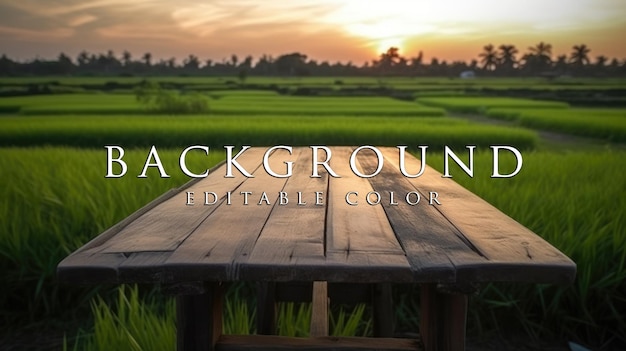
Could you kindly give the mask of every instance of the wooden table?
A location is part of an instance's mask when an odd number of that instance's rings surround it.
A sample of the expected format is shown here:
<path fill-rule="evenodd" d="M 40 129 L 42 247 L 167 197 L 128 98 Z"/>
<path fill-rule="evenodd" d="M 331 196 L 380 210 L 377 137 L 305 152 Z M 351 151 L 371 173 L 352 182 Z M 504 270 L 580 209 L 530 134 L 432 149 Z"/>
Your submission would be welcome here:
<path fill-rule="evenodd" d="M 252 175 L 249 179 L 233 167 L 233 177 L 227 177 L 224 163 L 211 169 L 208 177 L 194 180 L 183 187 L 169 192 L 97 237 L 58 264 L 58 276 L 63 281 L 82 284 L 123 283 L 154 283 L 177 295 L 178 349 L 189 350 L 275 349 L 289 346 L 308 349 L 397 349 L 464 350 L 467 296 L 479 283 L 496 282 L 571 283 L 575 275 L 575 264 L 547 242 L 475 195 L 430 168 L 417 178 L 406 177 L 399 172 L 399 153 L 397 148 L 380 148 L 385 163 L 379 174 L 368 178 L 357 176 L 350 166 L 350 156 L 355 147 L 333 147 L 329 166 L 339 177 L 330 176 L 325 166 L 312 167 L 312 148 L 302 147 L 289 152 L 278 149 L 269 156 L 266 166 L 279 176 L 287 172 L 285 161 L 294 161 L 291 177 L 271 176 L 262 165 L 266 148 L 250 148 L 235 160 Z M 289 338 L 263 335 L 235 336 L 221 335 L 222 285 L 236 280 L 284 284 L 291 282 L 326 282 L 331 285 L 385 287 L 392 283 L 416 283 L 422 285 L 420 341 L 394 338 Z M 380 160 L 372 150 L 361 150 L 355 159 L 354 168 L 365 176 L 374 173 Z M 326 283 L 316 283 L 311 295 L 316 305 L 325 305 Z M 272 288 L 270 297 L 265 289 L 260 300 L 261 323 L 269 318 L 264 300 L 273 301 L 276 292 Z M 407 154 L 406 168 L 409 173 L 418 173 L 420 161 Z M 327 316 L 315 308 L 314 318 L 323 320 Z M 387 316 L 383 323 L 389 324 L 389 310 L 375 316 Z M 328 155 L 321 149 L 317 161 L 323 161 Z M 319 177 L 312 177 L 313 168 L 319 170 Z M 313 335 L 325 335 L 322 329 Z"/>

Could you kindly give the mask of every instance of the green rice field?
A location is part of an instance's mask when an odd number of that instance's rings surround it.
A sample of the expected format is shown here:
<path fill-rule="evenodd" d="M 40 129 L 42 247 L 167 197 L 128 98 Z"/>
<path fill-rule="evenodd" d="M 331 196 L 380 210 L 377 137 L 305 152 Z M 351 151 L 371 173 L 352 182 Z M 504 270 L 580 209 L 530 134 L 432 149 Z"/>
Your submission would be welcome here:
<path fill-rule="evenodd" d="M 418 98 L 417 102 L 425 105 L 444 108 L 450 111 L 466 113 L 477 113 L 489 110 L 495 108 L 509 108 L 513 109 L 526 108 L 550 108 L 561 109 L 569 107 L 568 104 L 560 102 L 542 101 L 527 99 L 513 98 L 469 97 L 453 97 L 449 98 L 443 97 L 431 97 L 429 98 Z"/>
<path fill-rule="evenodd" d="M 626 343 L 626 228 L 626 178 L 624 174 L 626 109 L 578 107 L 563 101 L 485 95 L 481 89 L 503 90 L 520 89 L 624 89 L 624 81 L 603 79 L 545 81 L 537 79 L 389 79 L 346 77 L 288 79 L 249 77 L 244 86 L 236 89 L 235 78 L 166 77 L 153 79 L 184 95 L 194 87 L 210 103 L 208 112 L 197 114 L 164 114 L 146 110 L 131 93 L 142 78 L 1 78 L 0 89 L 19 89 L 31 84 L 52 84 L 56 87 L 77 89 L 74 93 L 0 97 L 0 239 L 0 271 L 8 288 L 0 291 L 1 344 L 11 344 L 20 349 L 36 335 L 51 335 L 45 344 L 51 349 L 86 350 L 130 349 L 139 350 L 171 350 L 174 346 L 175 318 L 173 302 L 146 286 L 82 287 L 61 285 L 55 278 L 56 265 L 66 255 L 161 194 L 190 180 L 180 172 L 169 172 L 172 178 L 161 178 L 150 169 L 147 180 L 129 176 L 107 180 L 104 145 L 123 145 L 130 174 L 140 174 L 149 146 L 156 145 L 165 169 L 176 169 L 181 148 L 199 143 L 211 147 L 210 156 L 190 154 L 189 169 L 202 170 L 224 159 L 223 145 L 398 145 L 463 148 L 467 145 L 477 145 L 474 178 L 452 170 L 454 179 L 541 236 L 575 261 L 578 268 L 576 280 L 571 286 L 489 284 L 469 299 L 468 336 L 504 339 L 511 333 L 531 345 L 544 339 L 564 345 L 570 340 L 594 349 Z M 253 286 L 234 285 L 225 298 L 224 330 L 230 333 L 255 333 L 255 296 Z M 409 92 L 409 98 L 395 99 L 390 96 L 301 96 L 266 88 L 272 85 L 279 87 L 319 86 L 336 92 L 351 87 L 383 85 Z M 331 311 L 332 335 L 371 335 L 371 310 L 359 304 Z M 513 145 L 523 151 L 524 163 L 521 173 L 510 179 L 491 179 L 488 174 L 492 161 L 487 145 Z M 408 286 L 394 287 L 395 328 L 399 333 L 416 332 L 419 323 L 415 317 L 420 295 Z M 306 336 L 310 312 L 309 304 L 281 304 L 277 326 L 281 335 Z M 565 135 L 584 136 L 603 143 L 601 148 L 581 144 L 572 149 L 569 144 L 545 143 L 535 130 L 551 130 Z M 457 111 L 510 120 L 514 125 L 490 125 L 449 116 Z M 427 163 L 442 171 L 442 156 L 434 152 Z M 105 93 L 99 87 L 108 83 L 119 91 Z M 478 87 L 475 96 L 465 96 L 468 86 Z"/>
<path fill-rule="evenodd" d="M 510 120 L 517 122 L 521 125 L 529 128 L 553 131 L 579 136 L 597 138 L 619 142 L 626 142 L 626 109 L 582 109 L 578 108 L 564 109 L 524 109 L 494 108 L 487 111 L 486 115 L 492 118 Z"/>
<path fill-rule="evenodd" d="M 495 143 L 513 145 L 521 149 L 532 149 L 537 141 L 536 134 L 526 130 L 473 124 L 463 120 L 448 118 L 423 118 L 397 117 L 389 118 L 342 116 L 299 117 L 281 116 L 163 116 L 122 116 L 51 116 L 5 117 L 0 119 L 3 127 L 0 131 L 0 145 L 9 146 L 53 145 L 96 148 L 105 145 L 119 145 L 142 147 L 154 145 L 165 147 L 180 147 L 197 144 L 218 147 L 225 145 L 241 145 L 245 143 L 256 145 L 312 145 L 316 144 L 339 145 L 369 144 L 393 146 L 397 144 L 416 145 L 428 145 L 439 149 L 446 145 L 460 147 L 471 144 L 486 147 Z"/>
<path fill-rule="evenodd" d="M 425 116 L 429 117 L 444 116 L 444 109 L 428 107 L 415 103 L 383 97 L 369 97 L 365 98 L 345 97 L 302 97 L 284 96 L 273 93 L 252 94 L 228 93 L 221 91 L 217 91 L 205 95 L 209 101 L 211 115 L 239 115 L 243 114 L 256 115 L 320 116 L 331 115 L 376 116 L 406 116 L 410 117 Z M 19 97 L 11 97 L 0 100 L 0 112 L 11 113 L 17 113 L 21 115 L 93 115 L 138 114 L 147 112 L 136 100 L 132 94 L 100 94 L 66 94 Z"/>

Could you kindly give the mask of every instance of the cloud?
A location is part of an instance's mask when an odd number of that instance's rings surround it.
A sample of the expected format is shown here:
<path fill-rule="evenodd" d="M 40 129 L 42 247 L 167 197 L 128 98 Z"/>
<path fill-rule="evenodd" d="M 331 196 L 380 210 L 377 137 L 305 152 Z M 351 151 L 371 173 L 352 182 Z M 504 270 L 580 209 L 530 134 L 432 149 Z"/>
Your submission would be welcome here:
<path fill-rule="evenodd" d="M 68 22 L 67 25 L 71 27 L 79 27 L 83 25 L 94 21 L 97 20 L 97 17 L 92 15 L 87 14 L 83 14 L 75 17 Z"/>
<path fill-rule="evenodd" d="M 0 26 L 0 35 L 4 36 L 5 35 L 13 37 L 13 39 L 21 40 L 34 41 L 47 40 L 64 39 L 69 37 L 73 35 L 74 31 L 70 29 L 61 28 L 54 30 L 34 30 L 14 27 Z"/>
<path fill-rule="evenodd" d="M 41 0 L 0 0 L 0 44 L 4 50 L 29 50 L 28 46 L 17 42 L 23 39 L 63 50 L 81 50 L 73 46 L 88 44 L 90 48 L 113 48 L 119 51 L 135 47 L 150 51 L 149 44 L 157 49 L 181 57 L 180 48 L 194 52 L 229 56 L 233 52 L 244 54 L 264 50 L 274 54 L 299 50 L 312 55 L 331 55 L 333 50 L 338 57 L 346 57 L 351 53 L 363 53 L 365 48 L 374 55 L 380 47 L 397 43 L 413 43 L 426 38 L 445 38 L 468 42 L 490 40 L 496 37 L 506 41 L 525 35 L 529 37 L 544 36 L 549 41 L 552 34 L 579 34 L 586 28 L 617 32 L 621 29 L 626 30 L 626 8 L 621 0 L 528 0 L 515 2 L 496 0 L 384 0 L 364 2 L 360 0 L 303 0 L 293 1 L 271 0 L 176 0 L 48 0 L 43 6 Z M 618 36 L 611 36 L 615 42 Z"/>

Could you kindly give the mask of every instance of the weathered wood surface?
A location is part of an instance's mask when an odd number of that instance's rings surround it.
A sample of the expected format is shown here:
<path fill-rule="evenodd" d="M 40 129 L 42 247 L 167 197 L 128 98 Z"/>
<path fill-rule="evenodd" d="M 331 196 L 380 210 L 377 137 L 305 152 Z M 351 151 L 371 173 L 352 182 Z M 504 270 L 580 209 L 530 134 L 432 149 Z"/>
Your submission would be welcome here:
<path fill-rule="evenodd" d="M 547 242 L 475 195 L 428 167 L 419 178 L 406 178 L 398 171 L 398 148 L 381 148 L 385 163 L 380 175 L 369 178 L 359 178 L 349 168 L 350 147 L 333 147 L 330 166 L 341 178 L 332 177 L 320 166 L 320 178 L 311 178 L 311 148 L 294 148 L 292 155 L 283 150 L 276 151 L 268 160 L 274 170 L 285 170 L 285 161 L 294 161 L 293 176 L 280 179 L 267 174 L 262 165 L 264 148 L 253 148 L 245 152 L 237 161 L 255 176 L 248 179 L 235 170 L 235 178 L 225 178 L 224 165 L 211 169 L 209 177 L 191 182 L 185 187 L 169 193 L 102 234 L 59 264 L 58 275 L 61 280 L 77 283 L 123 283 L 134 282 L 167 284 L 190 281 L 311 281 L 380 283 L 389 282 L 429 282 L 463 286 L 478 282 L 503 281 L 562 283 L 572 282 L 575 274 L 575 264 Z M 367 174 L 376 169 L 377 162 L 372 152 L 362 151 L 357 158 L 357 169 Z M 381 204 L 372 206 L 366 203 L 366 193 L 377 190 L 382 196 Z M 421 203 L 411 206 L 404 201 L 405 193 L 413 191 L 421 193 Z M 203 206 L 204 191 L 216 192 L 220 198 L 217 204 Z M 419 170 L 420 162 L 407 154 L 406 166 L 411 173 Z M 430 191 L 437 192 L 442 205 L 428 205 Z M 186 191 L 195 191 L 195 206 L 186 206 Z M 359 192 L 351 198 L 359 201 L 357 206 L 350 206 L 345 199 L 347 192 Z M 289 204 L 279 205 L 279 191 L 288 193 Z M 252 192 L 247 206 L 243 204 L 242 191 Z M 389 205 L 388 193 L 395 193 L 396 205 Z M 232 203 L 227 205 L 225 194 L 232 191 Z M 316 191 L 321 193 L 322 205 L 316 205 Z M 262 192 L 266 192 L 270 205 L 260 199 Z M 298 204 L 297 192 L 307 204 Z"/>

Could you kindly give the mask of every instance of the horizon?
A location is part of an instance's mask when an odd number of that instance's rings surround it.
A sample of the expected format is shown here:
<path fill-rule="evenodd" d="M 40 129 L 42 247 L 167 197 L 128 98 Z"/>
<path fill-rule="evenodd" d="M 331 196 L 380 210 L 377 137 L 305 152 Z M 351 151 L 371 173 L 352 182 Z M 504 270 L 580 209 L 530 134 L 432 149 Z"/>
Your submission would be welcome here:
<path fill-rule="evenodd" d="M 593 62 L 597 56 L 602 55 L 622 61 L 626 58 L 626 48 L 620 35 L 626 31 L 626 7 L 622 0 L 528 0 L 522 3 L 505 3 L 494 0 L 455 1 L 451 0 L 409 2 L 392 0 L 363 3 L 355 0 L 305 0 L 287 3 L 271 1 L 260 4 L 247 0 L 202 2 L 187 0 L 174 4 L 161 0 L 142 0 L 130 3 L 119 0 L 91 0 L 86 2 L 63 0 L 43 7 L 34 0 L 23 0 L 17 3 L 0 0 L 0 44 L 8 57 L 15 60 L 54 59 L 62 52 L 74 60 L 80 52 L 105 53 L 110 49 L 118 56 L 127 49 L 137 61 L 145 52 L 150 52 L 155 61 L 174 57 L 179 61 L 191 54 L 198 56 L 203 62 L 209 58 L 218 63 L 234 54 L 242 58 L 251 54 L 255 62 L 264 54 L 274 57 L 294 52 L 305 54 L 310 60 L 334 62 L 352 62 L 356 67 L 376 59 L 389 47 L 397 47 L 401 56 L 411 58 L 423 51 L 425 62 L 436 56 L 439 60 L 468 62 L 477 58 L 485 45 L 515 45 L 519 51 L 518 58 L 539 42 L 551 43 L 553 59 L 562 54 L 570 55 L 573 45 L 586 44 L 591 50 L 589 57 Z"/>

